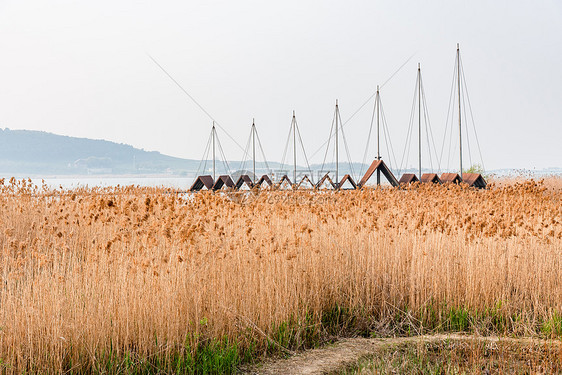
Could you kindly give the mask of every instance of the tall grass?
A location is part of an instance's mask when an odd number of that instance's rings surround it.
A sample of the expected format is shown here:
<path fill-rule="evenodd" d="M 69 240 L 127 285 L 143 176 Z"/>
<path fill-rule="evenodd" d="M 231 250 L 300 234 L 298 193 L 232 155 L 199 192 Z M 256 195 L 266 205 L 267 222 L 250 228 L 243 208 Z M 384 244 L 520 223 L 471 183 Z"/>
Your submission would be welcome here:
<path fill-rule="evenodd" d="M 245 198 L 205 193 L 182 198 L 164 189 L 129 187 L 82 189 L 53 191 L 16 181 L 0 182 L 0 364 L 3 372 L 115 372 L 130 368 L 149 373 L 156 368 L 169 372 L 224 371 L 223 364 L 248 360 L 244 356 L 274 351 L 289 352 L 332 335 L 377 330 L 383 323 L 408 321 L 412 335 L 425 329 L 490 329 L 508 334 L 562 336 L 562 189 L 555 183 L 521 182 L 479 191 L 456 186 L 415 186 L 407 190 L 381 189 L 331 193 L 267 192 Z"/>

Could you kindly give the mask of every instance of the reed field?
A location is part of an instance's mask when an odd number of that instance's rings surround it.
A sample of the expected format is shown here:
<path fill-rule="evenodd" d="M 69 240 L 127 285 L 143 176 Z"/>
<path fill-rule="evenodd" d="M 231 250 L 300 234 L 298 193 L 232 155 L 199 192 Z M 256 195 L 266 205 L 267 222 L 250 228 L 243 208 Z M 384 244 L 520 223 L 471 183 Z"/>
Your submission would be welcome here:
<path fill-rule="evenodd" d="M 133 187 L 60 189 L 32 186 L 28 181 L 0 180 L 0 367 L 2 373 L 173 373 L 234 372 L 240 364 L 256 362 L 268 356 L 284 356 L 302 349 L 318 346 L 340 336 L 393 336 L 448 332 L 561 340 L 562 334 L 562 178 L 551 177 L 544 180 L 495 181 L 486 191 L 459 186 L 417 185 L 402 190 L 391 188 L 330 192 L 200 193 L 182 196 L 166 189 Z M 546 360 L 561 364 L 562 351 L 551 351 Z"/>

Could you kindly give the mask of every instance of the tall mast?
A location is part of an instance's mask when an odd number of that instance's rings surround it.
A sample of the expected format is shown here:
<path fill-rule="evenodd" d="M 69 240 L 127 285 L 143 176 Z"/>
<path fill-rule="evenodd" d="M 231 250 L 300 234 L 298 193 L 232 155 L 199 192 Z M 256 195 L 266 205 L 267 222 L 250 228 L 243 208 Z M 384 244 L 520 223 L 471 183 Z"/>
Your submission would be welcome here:
<path fill-rule="evenodd" d="M 255 184 L 256 180 L 256 170 L 255 166 L 256 162 L 255 151 L 255 140 L 256 134 L 255 123 L 255 119 L 253 119 L 252 128 L 252 133 L 253 151 L 253 181 Z"/>
<path fill-rule="evenodd" d="M 380 149 L 380 99 L 379 86 L 377 85 L 376 99 L 377 117 L 377 160 L 381 160 Z M 380 185 L 380 169 L 377 169 L 377 185 Z"/>
<path fill-rule="evenodd" d="M 295 111 L 293 111 L 292 128 L 293 126 L 293 143 L 294 161 L 293 180 L 293 184 L 296 184 L 296 163 L 297 165 L 296 158 L 296 122 Z"/>
<path fill-rule="evenodd" d="M 213 181 L 217 180 L 216 179 L 216 166 L 215 159 L 216 161 L 215 152 L 215 141 L 216 133 L 215 124 L 213 120 L 212 133 L 212 137 L 213 155 Z"/>
<path fill-rule="evenodd" d="M 419 109 L 418 107 L 419 127 L 418 138 L 419 138 L 418 142 L 419 154 L 419 177 L 421 180 L 422 170 L 422 144 L 421 137 L 422 139 L 421 132 L 422 131 L 421 124 L 421 70 L 420 63 L 418 63 L 418 101 Z"/>
<path fill-rule="evenodd" d="M 339 184 L 339 168 L 338 141 L 338 129 L 339 123 L 338 125 L 339 110 L 338 105 L 338 101 L 336 98 L 336 106 L 335 117 L 336 115 L 335 123 L 336 127 L 335 138 L 335 142 L 336 162 L 336 173 L 335 175 L 336 179 L 336 184 Z"/>
<path fill-rule="evenodd" d="M 459 121 L 459 145 L 460 159 L 459 157 L 460 163 L 460 176 L 462 180 L 463 171 L 462 166 L 462 138 L 461 115 L 461 88 L 460 61 L 460 52 L 459 45 L 457 42 L 457 69 L 458 91 L 458 99 Z"/>

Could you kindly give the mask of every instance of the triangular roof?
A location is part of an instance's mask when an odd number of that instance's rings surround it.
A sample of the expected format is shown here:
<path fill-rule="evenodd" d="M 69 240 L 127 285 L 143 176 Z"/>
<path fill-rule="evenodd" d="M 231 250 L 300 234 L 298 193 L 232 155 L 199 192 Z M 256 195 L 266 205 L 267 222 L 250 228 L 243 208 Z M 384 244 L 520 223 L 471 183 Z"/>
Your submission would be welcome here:
<path fill-rule="evenodd" d="M 462 180 L 460 176 L 456 173 L 443 173 L 440 178 L 443 184 L 444 183 L 453 183 L 458 184 L 462 182 Z"/>
<path fill-rule="evenodd" d="M 213 191 L 219 190 L 225 186 L 228 188 L 234 188 L 235 184 L 234 183 L 229 175 L 221 175 L 217 180 L 213 186 Z"/>
<path fill-rule="evenodd" d="M 314 189 L 315 187 L 315 186 L 312 182 L 307 175 L 305 175 L 298 184 L 296 188 L 299 189 L 301 188 L 306 189 Z M 308 185 L 305 184 L 308 183 Z"/>
<path fill-rule="evenodd" d="M 357 185 L 350 175 L 348 174 L 346 174 L 341 180 L 339 184 L 337 186 L 338 189 L 342 189 L 342 188 L 346 182 L 348 182 L 352 185 L 352 189 L 350 189 L 348 190 L 357 189 Z M 345 188 L 344 189 L 345 191 Z"/>
<path fill-rule="evenodd" d="M 361 180 L 358 185 L 359 187 L 363 187 L 376 170 L 380 170 L 388 181 L 389 181 L 392 186 L 399 186 L 398 180 L 395 177 L 390 170 L 382 160 L 374 160 Z"/>
<path fill-rule="evenodd" d="M 421 177 L 421 183 L 441 183 L 441 181 L 438 175 L 434 173 L 424 173 Z"/>
<path fill-rule="evenodd" d="M 210 190 L 213 188 L 214 182 L 212 176 L 208 175 L 203 175 L 205 176 L 198 176 L 197 178 L 189 190 L 193 192 L 199 191 L 204 188 L 208 189 L 206 190 Z"/>
<path fill-rule="evenodd" d="M 271 180 L 268 175 L 262 175 L 262 176 L 254 186 L 256 188 L 262 188 L 262 186 L 265 182 L 266 186 L 265 187 L 267 188 L 272 186 L 273 184 Z"/>
<path fill-rule="evenodd" d="M 319 189 L 336 189 L 336 187 L 335 185 L 329 176 L 329 173 L 326 173 L 318 182 L 316 185 L 316 188 Z"/>
<path fill-rule="evenodd" d="M 416 182 L 420 181 L 419 180 L 415 174 L 411 173 L 407 173 L 403 174 L 399 181 L 400 186 L 401 185 L 404 184 L 408 184 Z"/>
<path fill-rule="evenodd" d="M 287 175 L 283 175 L 281 179 L 275 185 L 277 189 L 282 189 L 284 186 L 284 182 L 287 182 L 292 190 L 293 186 L 293 184 Z"/>
<path fill-rule="evenodd" d="M 467 183 L 469 186 L 479 188 L 486 188 L 487 184 L 482 175 L 477 173 L 463 173 L 463 182 Z"/>
<path fill-rule="evenodd" d="M 252 189 L 254 186 L 252 179 L 247 175 L 241 175 L 235 184 L 235 189 L 238 190 L 245 184 L 249 189 Z"/>

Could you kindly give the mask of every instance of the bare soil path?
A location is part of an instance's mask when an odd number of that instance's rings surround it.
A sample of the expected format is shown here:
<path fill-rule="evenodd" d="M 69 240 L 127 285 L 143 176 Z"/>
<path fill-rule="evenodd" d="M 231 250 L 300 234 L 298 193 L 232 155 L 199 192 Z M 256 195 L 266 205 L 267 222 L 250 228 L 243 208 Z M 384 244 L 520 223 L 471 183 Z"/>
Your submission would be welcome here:
<path fill-rule="evenodd" d="M 355 364 L 361 358 L 375 354 L 385 347 L 407 343 L 430 342 L 446 340 L 479 340 L 491 342 L 506 342 L 524 344 L 538 343 L 561 345 L 562 341 L 556 340 L 542 340 L 530 338 L 486 337 L 470 335 L 450 334 L 446 335 L 431 335 L 410 337 L 388 338 L 357 338 L 343 339 L 331 345 L 322 348 L 309 350 L 286 359 L 266 362 L 245 370 L 247 374 L 281 374 L 285 375 L 300 374 L 325 374 L 344 369 Z"/>

